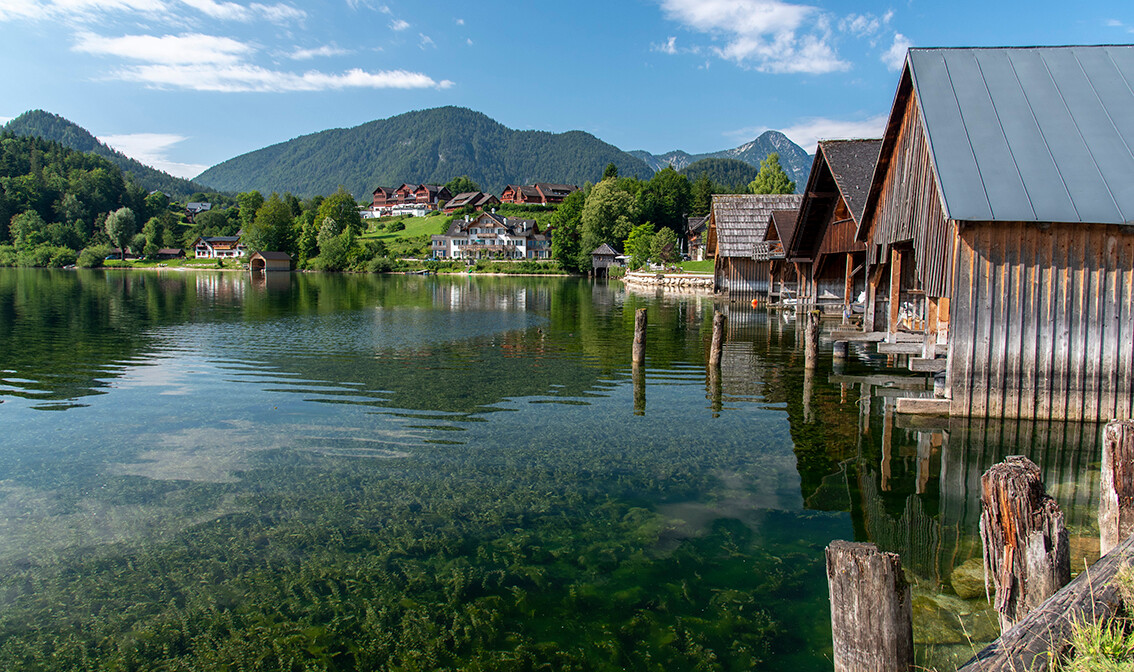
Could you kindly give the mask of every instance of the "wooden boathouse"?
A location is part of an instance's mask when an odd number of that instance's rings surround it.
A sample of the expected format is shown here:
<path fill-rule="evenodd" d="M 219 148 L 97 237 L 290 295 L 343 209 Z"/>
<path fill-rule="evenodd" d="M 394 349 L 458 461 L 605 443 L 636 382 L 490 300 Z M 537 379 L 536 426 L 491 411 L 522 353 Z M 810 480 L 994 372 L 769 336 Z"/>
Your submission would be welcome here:
<path fill-rule="evenodd" d="M 866 244 L 856 239 L 882 139 L 821 141 L 818 145 L 793 237 L 787 239 L 786 263 L 792 266 L 789 273 L 799 277 L 798 295 L 806 303 L 825 303 L 849 309 L 866 286 L 865 274 Z"/>
<path fill-rule="evenodd" d="M 865 328 L 883 332 L 892 343 L 903 331 L 922 335 L 928 355 L 933 344 L 947 345 L 946 393 L 950 415 L 1079 421 L 1132 418 L 1134 394 L 1134 46 L 913 49 L 907 55 L 856 238 L 865 245 L 868 280 Z"/>
<path fill-rule="evenodd" d="M 773 210 L 797 210 L 803 197 L 796 194 L 716 194 L 713 198 L 708 227 L 706 250 L 714 259 L 714 291 L 728 294 L 730 299 L 754 298 L 758 294 L 765 294 L 769 291 L 768 258 L 757 259 L 758 247 L 765 247 L 765 237 Z"/>
<path fill-rule="evenodd" d="M 769 286 L 768 294 L 770 298 L 798 297 L 800 293 L 798 267 L 788 257 L 786 248 L 792 241 L 800 210 L 776 210 L 771 213 L 765 239 L 765 245 L 757 248 L 757 261 L 765 260 L 768 262 Z"/>

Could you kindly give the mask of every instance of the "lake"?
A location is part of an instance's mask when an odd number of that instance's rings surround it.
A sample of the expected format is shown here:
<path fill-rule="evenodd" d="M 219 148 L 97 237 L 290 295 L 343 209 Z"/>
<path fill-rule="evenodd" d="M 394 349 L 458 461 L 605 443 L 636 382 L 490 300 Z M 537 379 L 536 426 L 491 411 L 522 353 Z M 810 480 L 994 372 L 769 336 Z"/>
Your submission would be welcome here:
<path fill-rule="evenodd" d="M 979 566 L 979 474 L 1008 454 L 1026 454 L 1039 464 L 1069 519 L 1075 572 L 1097 557 L 1098 426 L 949 420 L 917 423 L 894 416 L 891 402 L 910 381 L 902 361 L 853 345 L 846 363 L 833 363 L 827 343 L 815 374 L 805 373 L 796 316 L 728 304 L 730 334 L 719 376 L 706 372 L 713 298 L 635 293 L 620 284 L 561 278 L 282 275 L 254 278 L 236 272 L 0 270 L 0 669 L 483 670 L 830 669 L 831 642 L 823 550 L 834 539 L 869 541 L 901 554 L 913 587 L 919 663 L 944 667 L 997 635 L 984 596 L 963 598 L 953 568 Z M 629 367 L 635 308 L 650 309 L 644 376 Z"/>

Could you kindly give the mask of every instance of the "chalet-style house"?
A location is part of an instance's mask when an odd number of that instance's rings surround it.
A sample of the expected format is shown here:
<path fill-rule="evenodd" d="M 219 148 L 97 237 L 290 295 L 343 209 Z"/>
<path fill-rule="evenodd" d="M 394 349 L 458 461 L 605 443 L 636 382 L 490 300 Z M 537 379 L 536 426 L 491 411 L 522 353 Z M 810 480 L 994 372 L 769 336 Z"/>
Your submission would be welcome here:
<path fill-rule="evenodd" d="M 708 216 L 699 217 L 695 216 L 687 217 L 686 228 L 686 233 L 685 250 L 691 261 L 700 261 L 704 260 L 705 236 L 707 228 Z"/>
<path fill-rule="evenodd" d="M 444 204 L 442 211 L 447 214 L 451 214 L 465 207 L 472 207 L 481 210 L 490 208 L 500 203 L 499 199 L 493 195 L 483 192 L 465 192 L 457 195 Z"/>
<path fill-rule="evenodd" d="M 233 258 L 245 256 L 247 249 L 240 241 L 240 235 L 237 236 L 215 237 L 200 237 L 191 245 L 196 258 Z"/>
<path fill-rule="evenodd" d="M 755 195 L 751 194 L 716 194 L 713 198 L 708 224 L 706 253 L 714 258 L 714 290 L 728 294 L 732 298 L 754 297 L 756 293 L 766 293 L 769 289 L 769 246 L 764 239 L 774 210 L 797 210 L 802 199 L 801 195 L 791 194 Z"/>
<path fill-rule="evenodd" d="M 549 259 L 551 255 L 551 233 L 541 233 L 534 220 L 505 217 L 491 212 L 482 212 L 475 216 L 454 220 L 445 234 L 432 236 L 431 247 L 432 256 L 439 259 L 488 259 L 533 260 Z"/>
<path fill-rule="evenodd" d="M 449 200 L 452 196 L 446 187 L 438 185 L 404 183 L 396 189 L 381 187 L 374 189 L 372 203 L 370 210 L 378 216 L 385 216 L 397 214 L 404 214 L 423 215 L 438 208 L 440 202 Z"/>
<path fill-rule="evenodd" d="M 578 186 L 570 185 L 543 183 L 537 183 L 529 186 L 519 185 L 507 185 L 500 199 L 502 203 L 522 204 L 545 205 L 562 203 L 565 198 L 571 193 L 578 190 Z"/>
<path fill-rule="evenodd" d="M 185 215 L 188 223 L 194 223 L 195 216 L 203 212 L 211 211 L 212 207 L 212 204 L 208 202 L 191 202 L 186 205 Z"/>
<path fill-rule="evenodd" d="M 156 258 L 160 260 L 166 260 L 186 257 L 184 251 L 180 248 L 160 248 L 156 254 Z"/>
<path fill-rule="evenodd" d="M 780 231 L 787 256 L 782 263 L 774 263 L 773 279 L 791 286 L 801 302 L 842 304 L 846 311 L 866 287 L 865 272 L 866 244 L 856 238 L 882 140 L 822 140 L 818 145 L 797 221 L 792 224 L 790 233 Z"/>
<path fill-rule="evenodd" d="M 856 237 L 865 246 L 868 277 L 865 326 L 898 341 L 899 332 L 912 332 L 924 338 L 926 357 L 939 345 L 946 346 L 946 393 L 950 415 L 1067 420 L 1131 419 L 1134 414 L 1134 92 L 1134 46 L 910 49 L 904 65 Z"/>

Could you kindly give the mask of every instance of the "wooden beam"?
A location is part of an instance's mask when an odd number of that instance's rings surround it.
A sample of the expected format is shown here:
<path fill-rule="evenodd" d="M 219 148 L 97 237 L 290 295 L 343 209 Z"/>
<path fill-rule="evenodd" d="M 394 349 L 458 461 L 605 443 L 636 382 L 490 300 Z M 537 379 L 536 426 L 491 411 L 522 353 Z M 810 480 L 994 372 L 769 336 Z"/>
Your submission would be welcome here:
<path fill-rule="evenodd" d="M 846 253 L 846 259 L 844 293 L 844 306 L 850 306 L 853 302 L 854 278 L 855 273 L 854 268 L 853 253 Z"/>
<path fill-rule="evenodd" d="M 898 320 L 900 304 L 900 296 L 902 253 L 897 249 L 891 249 L 890 285 L 889 318 L 887 329 L 888 333 L 895 334 L 898 330 Z"/>

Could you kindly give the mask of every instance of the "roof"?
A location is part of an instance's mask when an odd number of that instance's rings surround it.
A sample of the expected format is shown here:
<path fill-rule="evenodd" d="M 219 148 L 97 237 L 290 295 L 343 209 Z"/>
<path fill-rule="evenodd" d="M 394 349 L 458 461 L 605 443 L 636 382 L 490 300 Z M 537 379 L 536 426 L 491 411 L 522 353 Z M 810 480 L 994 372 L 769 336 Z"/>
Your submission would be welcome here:
<path fill-rule="evenodd" d="M 179 255 L 183 253 L 182 248 L 160 248 L 156 254 L 160 256 L 169 255 Z"/>
<path fill-rule="evenodd" d="M 753 257 L 755 243 L 763 241 L 772 211 L 779 210 L 798 209 L 802 201 L 802 194 L 739 194 L 715 194 L 713 198 L 710 219 L 710 227 L 715 229 L 717 242 L 716 253 L 718 257 Z"/>
<path fill-rule="evenodd" d="M 691 216 L 687 218 L 687 229 L 689 233 L 695 235 L 704 230 L 708 220 L 708 216 L 703 216 L 699 217 L 695 216 Z"/>
<path fill-rule="evenodd" d="M 782 242 L 787 241 L 791 241 L 796 225 L 799 213 L 799 209 L 790 209 L 788 210 L 774 210 L 771 214 L 771 219 L 770 226 L 774 226 L 777 239 Z M 764 237 L 766 241 L 771 231 L 769 230 Z"/>
<path fill-rule="evenodd" d="M 200 240 L 207 243 L 218 243 L 229 242 L 234 243 L 239 242 L 241 236 L 220 236 L 206 237 L 202 236 Z"/>
<path fill-rule="evenodd" d="M 1134 45 L 974 49 L 910 49 L 905 67 L 918 100 L 947 219 L 979 221 L 1074 222 L 1134 224 L 1134 60 Z M 888 121 L 887 144 L 892 126 L 900 112 L 896 106 Z"/>
<path fill-rule="evenodd" d="M 579 189 L 574 185 L 545 183 L 536 183 L 533 186 L 546 197 L 555 196 L 565 196 Z"/>
<path fill-rule="evenodd" d="M 479 199 L 483 192 L 463 192 L 453 197 L 446 205 L 447 208 L 458 208 L 469 204 Z"/>
<path fill-rule="evenodd" d="M 189 202 L 186 206 L 186 210 L 193 212 L 202 212 L 206 211 L 211 210 L 212 204 L 209 202 Z"/>
<path fill-rule="evenodd" d="M 291 256 L 284 252 L 274 251 L 266 251 L 264 252 L 257 252 L 252 255 L 253 257 L 258 256 L 266 260 L 291 261 Z"/>
<path fill-rule="evenodd" d="M 527 197 L 539 200 L 543 200 L 543 195 L 534 186 L 518 185 L 507 185 L 506 190 L 510 188 L 514 193 L 521 194 Z"/>
<path fill-rule="evenodd" d="M 592 256 L 617 256 L 618 252 L 613 249 L 609 244 L 604 243 L 601 245 L 592 252 Z"/>
<path fill-rule="evenodd" d="M 821 154 L 853 216 L 857 222 L 861 221 L 879 151 L 882 144 L 882 139 L 864 139 L 860 140 L 829 140 L 820 142 L 816 154 L 817 161 Z"/>

